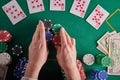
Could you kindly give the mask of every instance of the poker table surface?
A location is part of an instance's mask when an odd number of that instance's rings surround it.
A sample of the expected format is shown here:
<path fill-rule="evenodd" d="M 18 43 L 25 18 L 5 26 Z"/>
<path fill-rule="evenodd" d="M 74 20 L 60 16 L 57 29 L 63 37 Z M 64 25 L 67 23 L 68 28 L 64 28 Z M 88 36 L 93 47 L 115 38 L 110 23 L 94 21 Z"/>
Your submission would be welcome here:
<path fill-rule="evenodd" d="M 112 30 L 107 24 L 105 21 L 98 30 L 94 29 L 91 25 L 86 22 L 86 19 L 97 5 L 98 4 L 100 5 L 111 14 L 115 11 L 115 10 L 120 8 L 120 1 L 118 0 L 109 0 L 111 1 L 105 0 L 91 0 L 88 9 L 84 18 L 81 18 L 70 13 L 70 9 L 72 5 L 73 1 L 74 0 L 66 0 L 66 10 L 64 11 L 50 11 L 49 8 L 49 1 L 51 0 L 43 0 L 45 8 L 45 10 L 44 12 L 40 12 L 33 14 L 29 14 L 28 8 L 27 5 L 26 0 L 17 0 L 18 3 L 21 7 L 27 16 L 26 18 L 15 25 L 12 25 L 12 24 L 6 15 L 3 11 L 2 8 L 0 10 L 0 30 L 7 30 L 12 34 L 13 38 L 11 42 L 7 44 L 9 45 L 7 53 L 8 52 L 12 57 L 12 62 L 9 66 L 8 72 L 7 75 L 6 80 L 17 80 L 13 75 L 13 71 L 19 59 L 20 58 L 24 56 L 28 58 L 28 48 L 30 43 L 32 39 L 33 34 L 39 21 L 40 20 L 49 19 L 51 20 L 53 24 L 61 24 L 66 30 L 70 36 L 76 39 L 77 58 L 78 59 L 82 61 L 82 57 L 86 54 L 89 53 L 94 55 L 95 56 L 99 54 L 103 54 L 103 53 L 96 49 L 97 44 L 97 40 L 105 33 L 108 31 L 111 32 Z M 49 57 L 46 63 L 42 69 L 40 74 L 39 76 L 39 80 L 62 80 L 62 76 L 60 70 L 60 68 L 57 62 L 56 57 L 56 52 L 55 48 L 51 45 L 49 48 L 50 52 Z M 120 30 L 119 28 L 120 24 L 120 14 L 118 10 L 118 13 L 117 13 L 108 20 L 110 24 L 114 27 L 117 32 L 119 32 Z M 106 69 L 106 68 L 96 64 L 96 63 L 91 66 L 88 66 L 83 63 L 83 64 L 87 78 L 87 80 L 90 80 L 89 72 L 93 69 L 97 69 L 101 70 Z M 23 48 L 24 53 L 20 56 L 18 57 L 12 54 L 11 48 L 16 44 L 21 45 Z M 120 78 L 120 76 L 115 76 L 109 75 L 108 80 L 119 80 Z M 2 7 L 4 5 L 10 1 L 11 0 L 0 0 L 0 7 Z"/>

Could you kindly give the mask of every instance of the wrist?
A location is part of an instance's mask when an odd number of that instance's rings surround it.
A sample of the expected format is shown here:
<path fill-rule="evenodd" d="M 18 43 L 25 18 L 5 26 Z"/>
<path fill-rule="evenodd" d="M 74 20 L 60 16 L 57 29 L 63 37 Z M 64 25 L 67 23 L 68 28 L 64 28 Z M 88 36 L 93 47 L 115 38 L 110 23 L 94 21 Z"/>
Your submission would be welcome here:
<path fill-rule="evenodd" d="M 78 71 L 77 67 L 75 67 L 70 70 L 65 71 L 65 72 L 67 79 L 68 80 L 81 80 L 80 77 L 79 71 Z"/>
<path fill-rule="evenodd" d="M 25 75 L 23 76 L 27 77 L 37 79 L 40 71 L 41 69 L 41 67 L 34 64 L 28 63 L 26 69 Z"/>

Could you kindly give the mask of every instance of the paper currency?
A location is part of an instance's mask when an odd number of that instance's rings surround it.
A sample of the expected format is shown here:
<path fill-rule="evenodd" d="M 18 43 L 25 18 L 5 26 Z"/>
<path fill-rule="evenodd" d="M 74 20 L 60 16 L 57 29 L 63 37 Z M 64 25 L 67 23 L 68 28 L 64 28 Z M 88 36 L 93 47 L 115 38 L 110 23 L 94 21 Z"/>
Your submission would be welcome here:
<path fill-rule="evenodd" d="M 109 57 L 113 60 L 113 64 L 112 65 L 108 67 L 108 74 L 111 75 L 120 75 L 120 35 L 118 34 L 114 35 L 109 38 Z"/>
<path fill-rule="evenodd" d="M 109 51 L 108 53 L 108 41 L 109 37 L 117 33 L 115 32 L 117 31 L 114 31 L 110 33 L 108 32 L 107 32 L 97 41 L 98 45 L 97 49 L 104 53 L 104 54 L 108 55 Z"/>

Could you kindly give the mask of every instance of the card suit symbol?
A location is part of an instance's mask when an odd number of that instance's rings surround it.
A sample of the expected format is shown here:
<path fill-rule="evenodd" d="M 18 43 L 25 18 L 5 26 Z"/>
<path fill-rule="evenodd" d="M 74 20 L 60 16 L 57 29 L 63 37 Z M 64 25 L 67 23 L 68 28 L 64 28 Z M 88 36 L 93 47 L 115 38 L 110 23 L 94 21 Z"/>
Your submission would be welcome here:
<path fill-rule="evenodd" d="M 16 19 L 16 16 L 14 16 L 14 19 Z"/>
<path fill-rule="evenodd" d="M 13 14 L 13 12 L 10 13 Z"/>
<path fill-rule="evenodd" d="M 15 8 L 14 4 L 12 7 L 13 8 Z"/>
<path fill-rule="evenodd" d="M 16 12 L 17 12 L 17 9 L 13 10 Z"/>

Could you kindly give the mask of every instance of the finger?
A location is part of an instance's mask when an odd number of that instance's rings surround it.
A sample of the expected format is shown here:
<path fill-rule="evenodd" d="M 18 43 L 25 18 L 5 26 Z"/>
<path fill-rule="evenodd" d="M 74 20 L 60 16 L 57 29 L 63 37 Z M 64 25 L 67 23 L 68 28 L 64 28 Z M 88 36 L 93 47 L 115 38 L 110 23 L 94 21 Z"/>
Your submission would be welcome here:
<path fill-rule="evenodd" d="M 65 30 L 65 33 L 68 44 L 71 44 L 71 39 L 67 32 Z"/>
<path fill-rule="evenodd" d="M 61 46 L 68 44 L 67 43 L 67 41 L 64 28 L 61 28 L 60 31 L 61 42 Z"/>
<path fill-rule="evenodd" d="M 38 26 L 40 27 L 40 41 L 45 42 L 46 42 L 45 35 L 45 29 L 44 25 L 42 21 L 40 21 Z"/>
<path fill-rule="evenodd" d="M 39 27 L 38 25 L 35 32 L 34 31 L 33 40 L 31 41 L 36 41 L 40 36 L 40 32 Z"/>
<path fill-rule="evenodd" d="M 72 45 L 76 45 L 76 42 L 74 38 L 71 38 Z"/>

